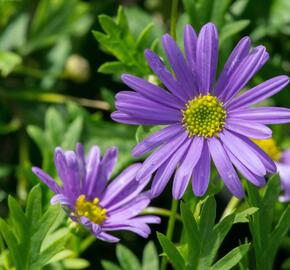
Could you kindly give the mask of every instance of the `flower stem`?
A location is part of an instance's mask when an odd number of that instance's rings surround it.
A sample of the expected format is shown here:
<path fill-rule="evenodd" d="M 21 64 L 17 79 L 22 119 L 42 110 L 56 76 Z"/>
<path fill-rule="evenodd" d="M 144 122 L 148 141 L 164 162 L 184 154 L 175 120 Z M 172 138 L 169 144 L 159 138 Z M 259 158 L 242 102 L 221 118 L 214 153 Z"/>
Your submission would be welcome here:
<path fill-rule="evenodd" d="M 239 199 L 233 196 L 230 200 L 225 209 L 221 217 L 221 220 L 225 217 L 231 214 L 235 209 L 239 203 L 240 201 Z"/>
<path fill-rule="evenodd" d="M 173 199 L 172 201 L 171 210 L 171 214 L 169 219 L 167 228 L 166 235 L 169 240 L 171 240 L 173 235 L 175 224 L 176 216 L 178 208 L 178 205 L 179 201 Z M 167 262 L 167 258 L 165 257 L 163 257 L 161 263 L 161 270 L 166 270 Z"/>
<path fill-rule="evenodd" d="M 170 27 L 170 33 L 173 38 L 176 39 L 176 26 L 178 14 L 178 0 L 172 0 L 171 12 Z"/>

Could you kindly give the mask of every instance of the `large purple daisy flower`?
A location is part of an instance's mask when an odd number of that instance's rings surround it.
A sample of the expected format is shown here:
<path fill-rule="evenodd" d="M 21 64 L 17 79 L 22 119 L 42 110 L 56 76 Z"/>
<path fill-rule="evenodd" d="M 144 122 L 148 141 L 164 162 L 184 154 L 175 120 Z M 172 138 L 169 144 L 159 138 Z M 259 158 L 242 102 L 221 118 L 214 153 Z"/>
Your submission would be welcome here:
<path fill-rule="evenodd" d="M 125 230 L 129 230 L 143 237 L 147 237 L 150 232 L 149 223 L 160 223 L 160 218 L 156 216 L 136 216 L 150 204 L 150 199 L 147 192 L 142 192 L 149 180 L 136 181 L 136 173 L 141 169 L 141 164 L 136 164 L 132 165 L 125 170 L 114 180 L 108 186 L 107 184 L 116 162 L 118 153 L 116 148 L 109 148 L 102 159 L 101 156 L 99 146 L 92 147 L 86 160 L 85 158 L 83 146 L 78 144 L 75 151 L 64 151 L 60 148 L 56 148 L 55 153 L 55 165 L 63 186 L 61 187 L 47 174 L 39 168 L 33 167 L 33 172 L 56 194 L 51 200 L 52 204 L 59 203 L 64 207 L 71 219 L 83 225 L 87 228 L 99 239 L 110 242 L 116 242 L 120 239 L 107 233 L 108 231 Z"/>
<path fill-rule="evenodd" d="M 264 46 L 260 46 L 250 49 L 251 43 L 249 37 L 242 38 L 230 55 L 217 81 L 215 80 L 218 58 L 218 34 L 214 24 L 208 23 L 201 30 L 198 36 L 190 25 L 186 25 L 184 29 L 184 44 L 185 58 L 173 39 L 170 35 L 165 34 L 162 39 L 163 47 L 174 74 L 170 73 L 160 58 L 150 50 L 145 50 L 145 56 L 151 68 L 157 75 L 168 91 L 137 77 L 126 74 L 122 76 L 122 80 L 132 91 L 124 91 L 117 94 L 116 99 L 117 111 L 112 114 L 112 118 L 118 122 L 135 125 L 163 125 L 167 126 L 153 134 L 137 145 L 133 150 L 133 154 L 136 158 L 156 149 L 145 161 L 137 176 L 137 180 L 149 177 L 156 171 L 152 185 L 152 193 L 155 197 L 160 194 L 176 169 L 173 184 L 173 197 L 177 199 L 181 198 L 191 178 L 194 193 L 198 196 L 204 195 L 208 187 L 210 175 L 210 164 L 212 159 L 220 175 L 228 189 L 237 197 L 242 197 L 244 193 L 243 188 L 236 171 L 237 170 L 255 185 L 260 186 L 265 184 L 265 176 L 267 172 L 272 173 L 276 171 L 276 167 L 272 160 L 257 146 L 248 137 L 262 139 L 271 137 L 271 130 L 265 125 L 290 122 L 290 110 L 285 108 L 267 107 L 249 107 L 277 93 L 286 86 L 289 80 L 287 76 L 277 76 L 255 87 L 244 93 L 237 95 L 258 70 L 263 66 L 268 59 L 268 54 Z"/>

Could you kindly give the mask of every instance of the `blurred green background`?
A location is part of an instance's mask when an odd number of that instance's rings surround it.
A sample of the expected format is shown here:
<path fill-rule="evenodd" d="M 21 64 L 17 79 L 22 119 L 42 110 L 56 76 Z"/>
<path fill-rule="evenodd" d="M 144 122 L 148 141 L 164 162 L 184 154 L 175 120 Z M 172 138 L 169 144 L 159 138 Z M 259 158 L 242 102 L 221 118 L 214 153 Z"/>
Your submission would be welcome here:
<path fill-rule="evenodd" d="M 125 89 L 119 78 L 121 74 L 126 72 L 145 77 L 150 80 L 156 80 L 146 63 L 143 56 L 144 49 L 150 47 L 164 57 L 160 44 L 161 35 L 169 30 L 170 7 L 171 1 L 167 0 L 125 1 L 101 0 L 84 1 L 78 0 L 0 0 L 0 137 L 0 215 L 5 218 L 8 214 L 6 201 L 8 194 L 15 195 L 24 206 L 29 191 L 38 181 L 31 171 L 31 165 L 40 166 L 54 176 L 53 153 L 55 147 L 60 145 L 66 149 L 73 149 L 76 142 L 83 142 L 87 150 L 92 144 L 98 144 L 103 150 L 113 145 L 120 147 L 120 157 L 116 174 L 126 166 L 134 161 L 130 154 L 133 145 L 146 133 L 146 129 L 133 127 L 114 123 L 110 118 L 110 114 L 114 109 L 114 94 Z M 184 0 L 179 2 L 179 18 L 177 24 L 177 42 L 182 45 L 182 28 L 185 23 L 191 23 L 197 30 L 209 20 L 217 24 L 220 35 L 220 51 L 219 71 L 236 42 L 243 36 L 248 35 L 252 38 L 253 45 L 264 44 L 270 54 L 270 60 L 252 80 L 250 85 L 255 85 L 276 75 L 285 74 L 289 75 L 290 67 L 290 0 Z M 78 250 L 82 238 L 74 233 L 67 247 L 72 253 L 66 256 L 72 261 L 54 263 L 46 269 L 83 269 L 90 263 L 90 269 L 101 269 L 100 260 L 115 258 L 115 246 L 97 241 L 83 251 Z M 146 241 L 130 233 L 122 233 L 123 242 L 140 257 Z M 279 142 L 281 149 L 290 146 L 288 126 L 274 128 L 274 136 Z M 266 103 L 290 108 L 289 87 Z M 172 188 L 168 187 L 165 193 L 152 203 L 157 206 L 169 208 Z M 244 238 L 248 232 L 237 228 L 225 245 L 225 249 L 238 243 L 240 233 Z M 47 187 L 40 185 L 45 195 L 43 202 L 47 206 L 51 194 Z M 163 224 L 152 228 L 163 232 L 166 224 L 165 218 Z M 71 260 L 80 257 L 86 260 Z M 224 197 L 220 199 L 222 208 Z M 156 238 L 153 232 L 152 239 Z"/>

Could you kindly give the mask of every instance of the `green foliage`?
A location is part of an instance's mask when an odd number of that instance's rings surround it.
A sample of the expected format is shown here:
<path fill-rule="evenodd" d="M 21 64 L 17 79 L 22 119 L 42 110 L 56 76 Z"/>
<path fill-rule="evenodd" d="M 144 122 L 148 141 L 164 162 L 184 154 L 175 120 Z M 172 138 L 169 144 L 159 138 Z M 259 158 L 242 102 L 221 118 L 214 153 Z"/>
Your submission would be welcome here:
<path fill-rule="evenodd" d="M 227 235 L 234 223 L 243 222 L 247 222 L 246 217 L 255 213 L 256 209 L 248 209 L 242 212 L 237 213 L 233 213 L 225 217 L 216 224 L 215 225 L 216 209 L 216 203 L 214 197 L 212 196 L 207 198 L 203 204 L 198 221 L 185 203 L 181 203 L 181 213 L 185 234 L 185 240 L 183 246 L 179 249 L 165 236 L 159 233 L 158 236 L 159 241 L 164 251 L 176 269 L 186 269 L 190 270 L 199 269 L 229 269 L 238 264 L 248 251 L 250 246 L 248 243 L 235 248 L 215 263 L 215 259 L 218 251 L 226 235 Z"/>
<path fill-rule="evenodd" d="M 151 73 L 145 61 L 143 52 L 146 47 L 152 45 L 152 41 L 150 42 L 150 35 L 153 29 L 153 24 L 147 25 L 136 40 L 130 31 L 127 18 L 123 8 L 119 6 L 117 17 L 115 20 L 106 15 L 99 15 L 99 21 L 105 33 L 93 31 L 94 36 L 104 50 L 115 56 L 118 61 L 107 62 L 101 65 L 98 70 L 101 73 L 118 75 L 122 73 L 129 73 L 144 76 Z"/>
<path fill-rule="evenodd" d="M 18 202 L 11 196 L 8 199 L 8 203 L 10 212 L 10 216 L 8 220 L 0 219 L 0 228 L 1 234 L 8 248 L 13 264 L 17 270 L 33 270 L 42 269 L 45 265 L 49 264 L 51 259 L 63 250 L 68 237 L 67 230 L 64 231 L 56 237 L 50 238 L 54 235 L 56 235 L 59 229 L 56 226 L 60 216 L 60 206 L 50 206 L 44 213 L 42 209 L 41 196 L 41 191 L 39 186 L 35 186 L 31 191 L 28 198 L 25 213 L 22 209 Z M 49 237 L 50 241 L 46 242 Z"/>
<path fill-rule="evenodd" d="M 5 51 L 7 52 L 0 52 L 0 67 L 1 75 L 5 77 L 15 69 L 15 67 L 21 63 L 21 57 L 15 53 L 9 52 Z"/>
<path fill-rule="evenodd" d="M 275 212 L 275 205 L 278 199 L 280 188 L 280 184 L 278 175 L 274 175 L 269 181 L 263 193 L 261 195 L 255 187 L 248 183 L 248 194 L 247 201 L 250 206 L 257 207 L 260 209 L 251 216 L 249 223 L 253 239 L 253 244 L 256 262 L 256 270 L 262 270 L 273 269 L 273 265 L 278 249 L 287 233 L 290 227 L 290 206 L 288 205 L 280 216 L 277 223 Z"/>
<path fill-rule="evenodd" d="M 158 255 L 155 247 L 153 243 L 154 242 L 149 241 L 145 247 L 143 251 L 143 255 L 142 264 L 141 263 L 138 259 L 135 254 L 126 247 L 120 244 L 117 245 L 116 250 L 117 259 L 118 259 L 120 266 L 117 265 L 109 261 L 103 260 L 102 263 L 104 270 L 159 270 L 159 264 Z"/>
<path fill-rule="evenodd" d="M 52 157 L 55 147 L 60 146 L 66 149 L 73 149 L 80 138 L 83 128 L 83 117 L 84 116 L 80 115 L 73 120 L 68 123 L 61 115 L 53 106 L 46 111 L 45 118 L 45 128 L 43 129 L 37 126 L 31 125 L 27 127 L 27 131 L 30 136 L 34 141 L 38 147 L 41 152 L 43 159 L 43 165 L 44 169 L 48 169 L 52 167 L 52 163 L 53 159 Z"/>
<path fill-rule="evenodd" d="M 212 1 L 206 0 L 193 1 L 189 0 L 183 0 L 183 4 L 186 12 L 189 16 L 190 22 L 199 32 L 200 27 L 210 21 L 214 23 L 218 28 L 220 32 L 220 36 L 219 41 L 221 46 L 229 38 L 237 34 L 243 30 L 249 25 L 250 21 L 248 20 L 234 20 L 229 13 L 229 10 L 233 5 L 230 0 L 216 0 Z"/>

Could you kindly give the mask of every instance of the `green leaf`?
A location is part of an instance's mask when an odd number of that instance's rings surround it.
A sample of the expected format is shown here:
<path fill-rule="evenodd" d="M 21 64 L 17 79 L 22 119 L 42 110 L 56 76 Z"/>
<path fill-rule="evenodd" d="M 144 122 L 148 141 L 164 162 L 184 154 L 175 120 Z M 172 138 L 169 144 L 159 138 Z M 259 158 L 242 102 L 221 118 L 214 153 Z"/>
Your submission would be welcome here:
<path fill-rule="evenodd" d="M 215 223 L 216 213 L 216 202 L 214 196 L 210 196 L 205 202 L 202 208 L 200 219 L 199 228 L 201 236 L 201 239 L 205 239 L 205 238 L 207 234 L 209 232 L 207 231 L 212 229 Z"/>
<path fill-rule="evenodd" d="M 143 253 L 142 266 L 142 270 L 159 270 L 159 261 L 157 251 L 153 242 L 151 241 L 149 241 L 147 245 L 145 247 Z"/>
<path fill-rule="evenodd" d="M 98 68 L 98 72 L 106 74 L 115 74 L 124 73 L 128 71 L 128 67 L 121 62 L 117 61 L 110 61 L 112 62 L 107 62 L 103 64 Z"/>
<path fill-rule="evenodd" d="M 243 30 L 250 24 L 250 20 L 238 20 L 240 21 L 235 21 L 227 24 L 223 27 L 220 33 L 220 39 L 219 37 L 220 46 L 227 39 L 232 36 L 235 35 Z"/>
<path fill-rule="evenodd" d="M 60 239 L 59 239 L 51 244 L 49 247 L 42 251 L 41 252 L 35 261 L 34 260 L 31 266 L 31 270 L 33 269 L 34 270 L 40 269 L 47 264 L 48 264 L 51 259 L 57 254 L 61 251 L 64 250 L 64 246 L 67 240 L 68 240 L 68 236 L 65 237 Z"/>
<path fill-rule="evenodd" d="M 109 261 L 103 260 L 101 262 L 102 266 L 104 269 L 105 270 L 122 270 L 120 267 L 113 263 Z"/>
<path fill-rule="evenodd" d="M 86 260 L 81 258 L 69 258 L 63 261 L 63 266 L 64 264 L 65 269 L 83 269 L 89 267 L 90 265 L 89 261 Z"/>
<path fill-rule="evenodd" d="M 46 138 L 44 131 L 40 128 L 36 126 L 30 125 L 28 125 L 26 130 L 29 135 L 33 140 L 36 144 L 42 153 L 42 155 L 49 149 L 48 147 L 49 143 Z"/>
<path fill-rule="evenodd" d="M 140 49 L 140 46 L 144 44 L 148 37 L 150 32 L 150 27 L 146 28 L 141 34 L 138 39 L 137 44 L 130 30 L 128 25 L 128 21 L 124 11 L 122 7 L 119 7 L 118 12 L 117 19 L 113 19 L 106 15 L 99 15 L 99 22 L 105 33 L 93 31 L 94 38 L 99 42 L 102 49 L 107 52 L 113 55 L 119 61 L 108 62 L 110 63 L 105 63 L 100 66 L 99 71 L 108 74 L 113 74 L 117 75 L 124 72 L 131 73 L 137 75 L 143 76 L 151 73 L 145 60 L 143 53 L 143 49 Z M 143 44 L 139 43 L 143 41 Z"/>
<path fill-rule="evenodd" d="M 239 262 L 244 256 L 248 251 L 250 247 L 250 244 L 245 244 L 235 248 L 213 265 L 210 269 L 211 270 L 228 270 L 232 269 L 235 265 L 239 263 Z"/>
<path fill-rule="evenodd" d="M 273 261 L 277 252 L 278 249 L 281 243 L 284 239 L 290 227 L 290 205 L 288 205 L 286 209 L 283 212 L 275 228 L 271 234 L 270 239 L 270 243 L 272 244 L 267 247 L 267 251 L 265 252 L 268 256 L 272 257 L 271 261 Z"/>
<path fill-rule="evenodd" d="M 185 269 L 185 262 L 182 256 L 179 251 L 171 241 L 164 235 L 158 232 L 157 233 L 157 237 L 161 246 L 162 246 L 163 251 L 164 251 L 172 263 L 175 269 L 181 270 Z"/>
<path fill-rule="evenodd" d="M 123 269 L 130 270 L 141 270 L 141 266 L 139 261 L 138 259 L 133 252 L 132 252 L 127 248 L 124 246 L 120 244 L 118 244 L 116 250 L 116 254 L 119 262 Z"/>
<path fill-rule="evenodd" d="M 200 18 L 199 12 L 198 11 L 196 7 L 196 2 L 191 0 L 182 0 L 184 8 L 190 19 L 190 22 L 197 31 L 199 31 L 200 28 L 203 23 L 202 22 Z"/>
<path fill-rule="evenodd" d="M 60 208 L 59 204 L 54 206 L 50 206 L 48 209 L 40 219 L 38 228 L 34 233 L 31 238 L 32 245 L 31 246 L 31 259 L 33 263 L 37 261 L 39 256 L 39 251 L 40 253 L 42 243 L 44 239 L 47 235 L 53 224 L 57 218 L 60 213 Z"/>
<path fill-rule="evenodd" d="M 6 51 L 0 51 L 0 71 L 2 76 L 5 77 L 11 73 L 21 62 L 22 60 L 20 56 L 14 53 Z"/>
<path fill-rule="evenodd" d="M 218 29 L 220 29 L 224 22 L 224 18 L 227 10 L 231 3 L 231 0 L 214 0 L 213 9 L 212 7 L 211 21 L 216 25 Z"/>
<path fill-rule="evenodd" d="M 45 117 L 45 132 L 48 139 L 52 145 L 58 145 L 62 142 L 64 131 L 65 133 L 65 128 L 64 121 L 60 114 L 54 107 L 50 107 L 46 112 Z"/>
<path fill-rule="evenodd" d="M 198 259 L 200 247 L 200 235 L 197 224 L 195 220 L 193 215 L 187 206 L 183 203 L 181 205 L 181 212 L 182 220 L 184 227 L 186 235 L 186 242 L 188 247 L 187 250 L 187 266 L 191 267 L 191 268 L 195 269 Z"/>
<path fill-rule="evenodd" d="M 8 204 L 10 212 L 10 216 L 11 220 L 13 223 L 13 228 L 15 229 L 15 233 L 19 242 L 27 240 L 27 238 L 29 235 L 29 230 L 28 221 L 24 213 L 19 204 L 13 197 L 9 195 L 8 200 Z"/>
<path fill-rule="evenodd" d="M 11 230 L 9 225 L 2 219 L 0 217 L 0 232 L 2 235 L 9 249 L 11 257 L 15 267 L 16 267 L 16 270 L 23 270 L 23 266 L 25 265 L 25 258 L 21 252 L 19 248 L 17 239 L 16 238 Z"/>
<path fill-rule="evenodd" d="M 249 221 L 248 217 L 252 215 L 258 211 L 260 209 L 256 207 L 250 207 L 243 211 L 236 214 L 235 216 L 234 223 L 245 223 L 249 222 Z"/>
<path fill-rule="evenodd" d="M 73 149 L 78 141 L 79 141 L 83 128 L 83 117 L 81 116 L 79 116 L 69 125 L 67 130 L 64 135 L 62 147 L 65 149 Z"/>
<path fill-rule="evenodd" d="M 32 232 L 36 231 L 36 230 L 38 226 L 38 221 L 40 220 L 42 213 L 42 195 L 41 190 L 39 185 L 35 185 L 37 186 L 33 187 L 29 194 L 27 201 L 27 204 L 25 214 L 29 223 L 30 223 L 31 231 Z"/>

